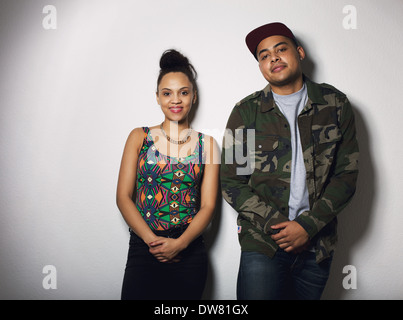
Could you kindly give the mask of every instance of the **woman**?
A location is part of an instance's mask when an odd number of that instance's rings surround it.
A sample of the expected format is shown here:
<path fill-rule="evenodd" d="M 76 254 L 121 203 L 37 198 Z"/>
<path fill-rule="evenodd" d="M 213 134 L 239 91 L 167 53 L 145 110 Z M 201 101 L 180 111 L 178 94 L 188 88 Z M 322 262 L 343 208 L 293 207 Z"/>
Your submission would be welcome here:
<path fill-rule="evenodd" d="M 196 81 L 196 72 L 186 57 L 174 50 L 168 50 L 162 56 L 160 62 L 161 68 L 157 83 L 156 99 L 165 117 L 162 123 L 153 127 L 136 128 L 130 134 L 127 140 L 122 159 L 117 188 L 117 204 L 130 229 L 130 243 L 122 290 L 122 299 L 201 299 L 206 280 L 208 261 L 203 239 L 201 235 L 212 219 L 218 190 L 219 160 L 218 149 L 215 140 L 190 128 L 189 121 L 189 113 L 197 98 Z"/>

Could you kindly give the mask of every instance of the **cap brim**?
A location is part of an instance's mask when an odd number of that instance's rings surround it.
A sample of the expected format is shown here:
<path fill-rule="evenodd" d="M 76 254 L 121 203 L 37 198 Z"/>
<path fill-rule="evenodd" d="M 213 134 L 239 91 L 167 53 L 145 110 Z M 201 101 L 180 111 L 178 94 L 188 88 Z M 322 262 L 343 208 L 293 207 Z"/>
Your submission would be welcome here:
<path fill-rule="evenodd" d="M 248 48 L 257 60 L 256 50 L 260 42 L 265 39 L 272 36 L 279 35 L 287 37 L 291 39 L 296 43 L 297 42 L 295 37 L 291 30 L 286 26 L 282 23 L 277 22 L 273 23 L 270 23 L 257 28 L 252 31 L 247 35 L 245 40 Z"/>

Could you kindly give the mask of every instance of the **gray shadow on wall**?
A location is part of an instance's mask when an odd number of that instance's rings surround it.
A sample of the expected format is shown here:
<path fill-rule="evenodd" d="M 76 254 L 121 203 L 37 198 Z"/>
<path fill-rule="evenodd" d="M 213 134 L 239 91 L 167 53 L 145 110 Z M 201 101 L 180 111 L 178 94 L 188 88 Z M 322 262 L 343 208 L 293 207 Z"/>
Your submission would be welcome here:
<path fill-rule="evenodd" d="M 369 228 L 373 214 L 373 205 L 375 201 L 377 184 L 375 170 L 372 159 L 371 144 L 369 139 L 368 130 L 363 117 L 357 108 L 353 106 L 355 117 L 357 132 L 357 136 L 360 150 L 359 171 L 356 193 L 352 201 L 339 216 L 338 234 L 339 239 L 333 260 L 330 276 L 327 285 L 323 294 L 322 299 L 345 299 L 348 291 L 353 289 L 345 289 L 343 286 L 343 279 L 350 273 L 343 273 L 343 268 L 348 265 L 352 265 L 352 259 L 354 255 L 354 247 L 364 238 Z M 357 285 L 357 290 L 359 290 L 360 285 L 358 280 Z M 361 270 L 357 269 L 358 279 Z"/>
<path fill-rule="evenodd" d="M 202 299 L 205 300 L 215 300 L 215 271 L 211 262 L 211 253 L 213 249 L 217 245 L 216 239 L 220 228 L 222 212 L 222 204 L 223 202 L 221 194 L 221 188 L 219 187 L 215 210 L 214 214 L 214 218 L 204 234 L 204 239 L 208 257 L 209 258 L 208 271 L 207 279 L 205 288 Z"/>
<path fill-rule="evenodd" d="M 373 214 L 373 206 L 376 195 L 376 174 L 372 158 L 371 143 L 368 129 L 363 116 L 360 111 L 350 100 L 355 117 L 357 136 L 360 151 L 359 166 L 359 174 L 357 184 L 356 193 L 350 204 L 338 215 L 338 242 L 333 259 L 329 279 L 321 299 L 328 300 L 345 299 L 349 291 L 343 287 L 343 280 L 349 273 L 343 273 L 343 268 L 348 265 L 352 265 L 352 259 L 354 255 L 354 247 L 364 238 L 369 228 Z M 305 49 L 306 57 L 303 63 L 303 73 L 315 82 L 315 65 L 309 54 L 309 48 L 302 42 L 298 39 L 301 46 Z M 357 269 L 358 278 L 361 271 Z M 359 281 L 357 285 L 359 291 Z"/>

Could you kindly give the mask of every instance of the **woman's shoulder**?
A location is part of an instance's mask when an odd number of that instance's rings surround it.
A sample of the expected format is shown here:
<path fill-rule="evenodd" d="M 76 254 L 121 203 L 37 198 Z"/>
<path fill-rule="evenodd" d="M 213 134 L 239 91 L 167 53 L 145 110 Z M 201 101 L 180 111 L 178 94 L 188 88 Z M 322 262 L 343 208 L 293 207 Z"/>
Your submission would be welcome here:
<path fill-rule="evenodd" d="M 133 147 L 136 150 L 140 150 L 143 144 L 143 142 L 145 138 L 147 135 L 147 127 L 137 127 L 133 129 L 132 129 L 128 136 L 126 144 L 129 146 Z"/>
<path fill-rule="evenodd" d="M 200 132 L 199 132 L 195 130 L 196 134 L 203 139 L 204 143 L 207 144 L 207 143 L 212 145 L 217 144 L 217 142 L 215 138 L 213 136 L 205 134 L 206 133 Z"/>
<path fill-rule="evenodd" d="M 144 137 L 145 133 L 146 133 L 148 128 L 146 127 L 137 127 L 133 129 L 132 130 L 129 135 L 129 139 L 137 139 L 141 137 Z"/>
<path fill-rule="evenodd" d="M 220 149 L 216 140 L 213 136 L 199 132 L 196 131 L 198 135 L 202 137 L 203 144 L 203 148 L 205 153 L 205 156 L 210 159 L 207 163 L 219 163 L 220 155 Z"/>

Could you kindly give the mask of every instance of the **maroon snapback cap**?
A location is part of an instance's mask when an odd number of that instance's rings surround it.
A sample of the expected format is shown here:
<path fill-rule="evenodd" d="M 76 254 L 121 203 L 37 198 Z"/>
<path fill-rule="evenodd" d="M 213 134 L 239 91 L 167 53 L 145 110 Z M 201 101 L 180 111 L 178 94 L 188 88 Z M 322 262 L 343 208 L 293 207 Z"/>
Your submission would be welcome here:
<path fill-rule="evenodd" d="M 289 38 L 293 40 L 297 45 L 297 40 L 292 32 L 287 26 L 282 23 L 278 22 L 273 22 L 275 23 L 270 23 L 259 27 L 250 32 L 246 37 L 245 41 L 250 51 L 255 57 L 257 59 L 256 55 L 256 51 L 257 47 L 262 40 L 271 36 L 278 35 L 284 36 Z"/>

